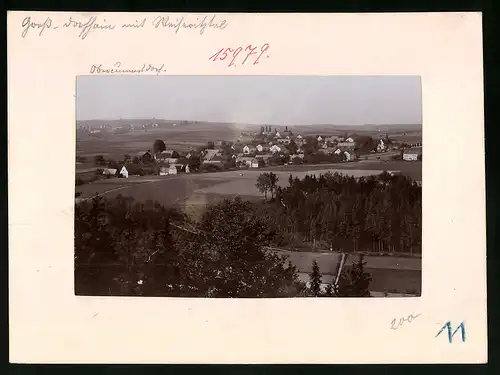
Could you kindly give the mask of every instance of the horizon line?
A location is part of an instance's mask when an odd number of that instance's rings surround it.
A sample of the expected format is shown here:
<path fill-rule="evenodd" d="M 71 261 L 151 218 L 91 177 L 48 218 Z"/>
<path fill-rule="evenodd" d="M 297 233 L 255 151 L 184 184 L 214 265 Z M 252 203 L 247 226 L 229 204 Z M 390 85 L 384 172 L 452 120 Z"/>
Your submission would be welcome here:
<path fill-rule="evenodd" d="M 318 123 L 288 124 L 290 123 L 281 124 L 265 123 L 248 123 L 240 122 L 214 121 L 199 120 L 163 119 L 156 118 L 136 117 L 128 117 L 126 118 L 106 118 L 80 119 L 76 119 L 76 122 L 83 121 L 114 121 L 143 120 L 147 121 L 170 122 L 179 122 L 186 121 L 191 122 L 212 123 L 232 125 L 262 126 L 312 126 L 317 125 L 340 126 L 387 126 L 410 125 L 418 125 L 422 126 L 422 123 L 415 122 L 409 123 L 376 123 L 354 124 L 340 124 Z"/>

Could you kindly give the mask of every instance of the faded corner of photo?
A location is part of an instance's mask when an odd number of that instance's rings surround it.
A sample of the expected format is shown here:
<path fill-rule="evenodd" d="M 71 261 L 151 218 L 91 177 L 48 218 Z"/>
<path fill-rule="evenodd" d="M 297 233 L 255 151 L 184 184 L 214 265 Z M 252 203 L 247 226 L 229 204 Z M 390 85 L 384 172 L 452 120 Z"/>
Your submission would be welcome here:
<path fill-rule="evenodd" d="M 117 75 L 113 76 L 79 76 L 76 81 L 75 294 L 85 296 L 254 298 L 279 298 L 420 297 L 422 281 L 422 101 L 421 79 L 417 76 L 217 76 Z"/>

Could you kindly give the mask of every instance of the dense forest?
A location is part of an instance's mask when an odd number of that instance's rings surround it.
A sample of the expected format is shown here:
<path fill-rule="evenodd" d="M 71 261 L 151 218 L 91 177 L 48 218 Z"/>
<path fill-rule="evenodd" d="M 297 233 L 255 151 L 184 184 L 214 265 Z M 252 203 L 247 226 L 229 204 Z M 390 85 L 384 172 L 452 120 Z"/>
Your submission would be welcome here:
<path fill-rule="evenodd" d="M 335 173 L 316 176 L 307 176 L 302 180 L 290 176 L 287 187 L 283 188 L 271 182 L 268 189 L 276 197 L 269 203 L 262 206 L 262 215 L 271 217 L 276 229 L 280 235 L 278 245 L 304 245 L 345 252 L 364 252 L 421 254 L 422 199 L 421 186 L 406 176 L 394 175 L 385 172 L 378 176 L 356 178 Z M 265 187 L 260 190 L 267 194 Z"/>
<path fill-rule="evenodd" d="M 238 199 L 228 200 L 208 208 L 194 230 L 176 230 L 177 225 L 172 223 L 183 220 L 181 212 L 151 203 L 145 204 L 134 202 L 129 198 L 120 197 L 110 202 L 100 197 L 96 197 L 91 201 L 78 204 L 75 211 L 75 293 L 81 295 L 131 295 L 199 297 L 283 297 L 305 295 L 307 291 L 297 278 L 296 269 L 276 254 L 265 252 L 263 246 L 267 245 L 275 234 L 265 220 L 251 214 L 251 203 Z"/>
<path fill-rule="evenodd" d="M 273 188 L 269 198 L 262 202 L 249 202 L 239 198 L 229 199 L 207 206 L 200 220 L 193 222 L 179 209 L 166 207 L 154 202 L 135 202 L 132 198 L 120 196 L 110 201 L 98 196 L 90 200 L 80 202 L 75 205 L 75 292 L 79 295 L 179 296 L 186 297 L 229 297 L 368 296 L 370 276 L 364 272 L 362 259 L 334 285 L 330 285 L 324 290 L 319 287 L 321 276 L 314 266 L 308 286 L 299 281 L 296 268 L 283 257 L 268 250 L 266 246 L 316 242 L 344 251 L 370 250 L 420 253 L 421 233 L 421 188 L 408 178 L 384 174 L 376 177 L 356 179 L 335 174 L 328 174 L 317 177 L 307 176 L 302 180 L 290 178 L 288 187 L 276 187 L 277 179 L 271 176 L 270 184 L 259 177 L 263 190 Z"/>

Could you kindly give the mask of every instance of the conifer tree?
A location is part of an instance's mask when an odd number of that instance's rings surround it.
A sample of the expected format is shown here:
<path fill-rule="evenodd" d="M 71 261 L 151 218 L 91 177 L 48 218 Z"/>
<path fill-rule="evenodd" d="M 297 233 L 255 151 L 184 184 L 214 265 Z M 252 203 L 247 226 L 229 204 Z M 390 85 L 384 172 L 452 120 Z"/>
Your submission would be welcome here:
<path fill-rule="evenodd" d="M 312 271 L 310 275 L 310 286 L 309 286 L 311 294 L 316 297 L 319 297 L 321 294 L 321 287 L 322 281 L 319 266 L 316 260 L 314 260 L 313 263 L 312 267 Z"/>
<path fill-rule="evenodd" d="M 360 255 L 358 261 L 352 265 L 352 267 L 345 273 L 341 275 L 340 279 L 335 291 L 336 296 L 341 297 L 369 297 L 370 295 L 369 287 L 371 280 L 371 275 L 364 270 L 366 263 L 362 254 Z"/>

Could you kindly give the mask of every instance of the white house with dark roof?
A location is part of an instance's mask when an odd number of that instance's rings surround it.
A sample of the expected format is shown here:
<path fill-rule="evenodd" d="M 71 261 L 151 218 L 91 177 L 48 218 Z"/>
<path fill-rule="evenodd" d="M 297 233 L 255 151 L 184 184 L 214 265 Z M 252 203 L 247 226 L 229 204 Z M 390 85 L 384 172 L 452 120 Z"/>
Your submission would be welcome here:
<path fill-rule="evenodd" d="M 403 151 L 403 160 L 408 161 L 418 161 L 422 154 L 422 148 L 411 148 Z"/>
<path fill-rule="evenodd" d="M 256 148 L 254 146 L 250 145 L 245 145 L 242 150 L 243 153 L 245 154 L 249 154 L 255 152 Z"/>

